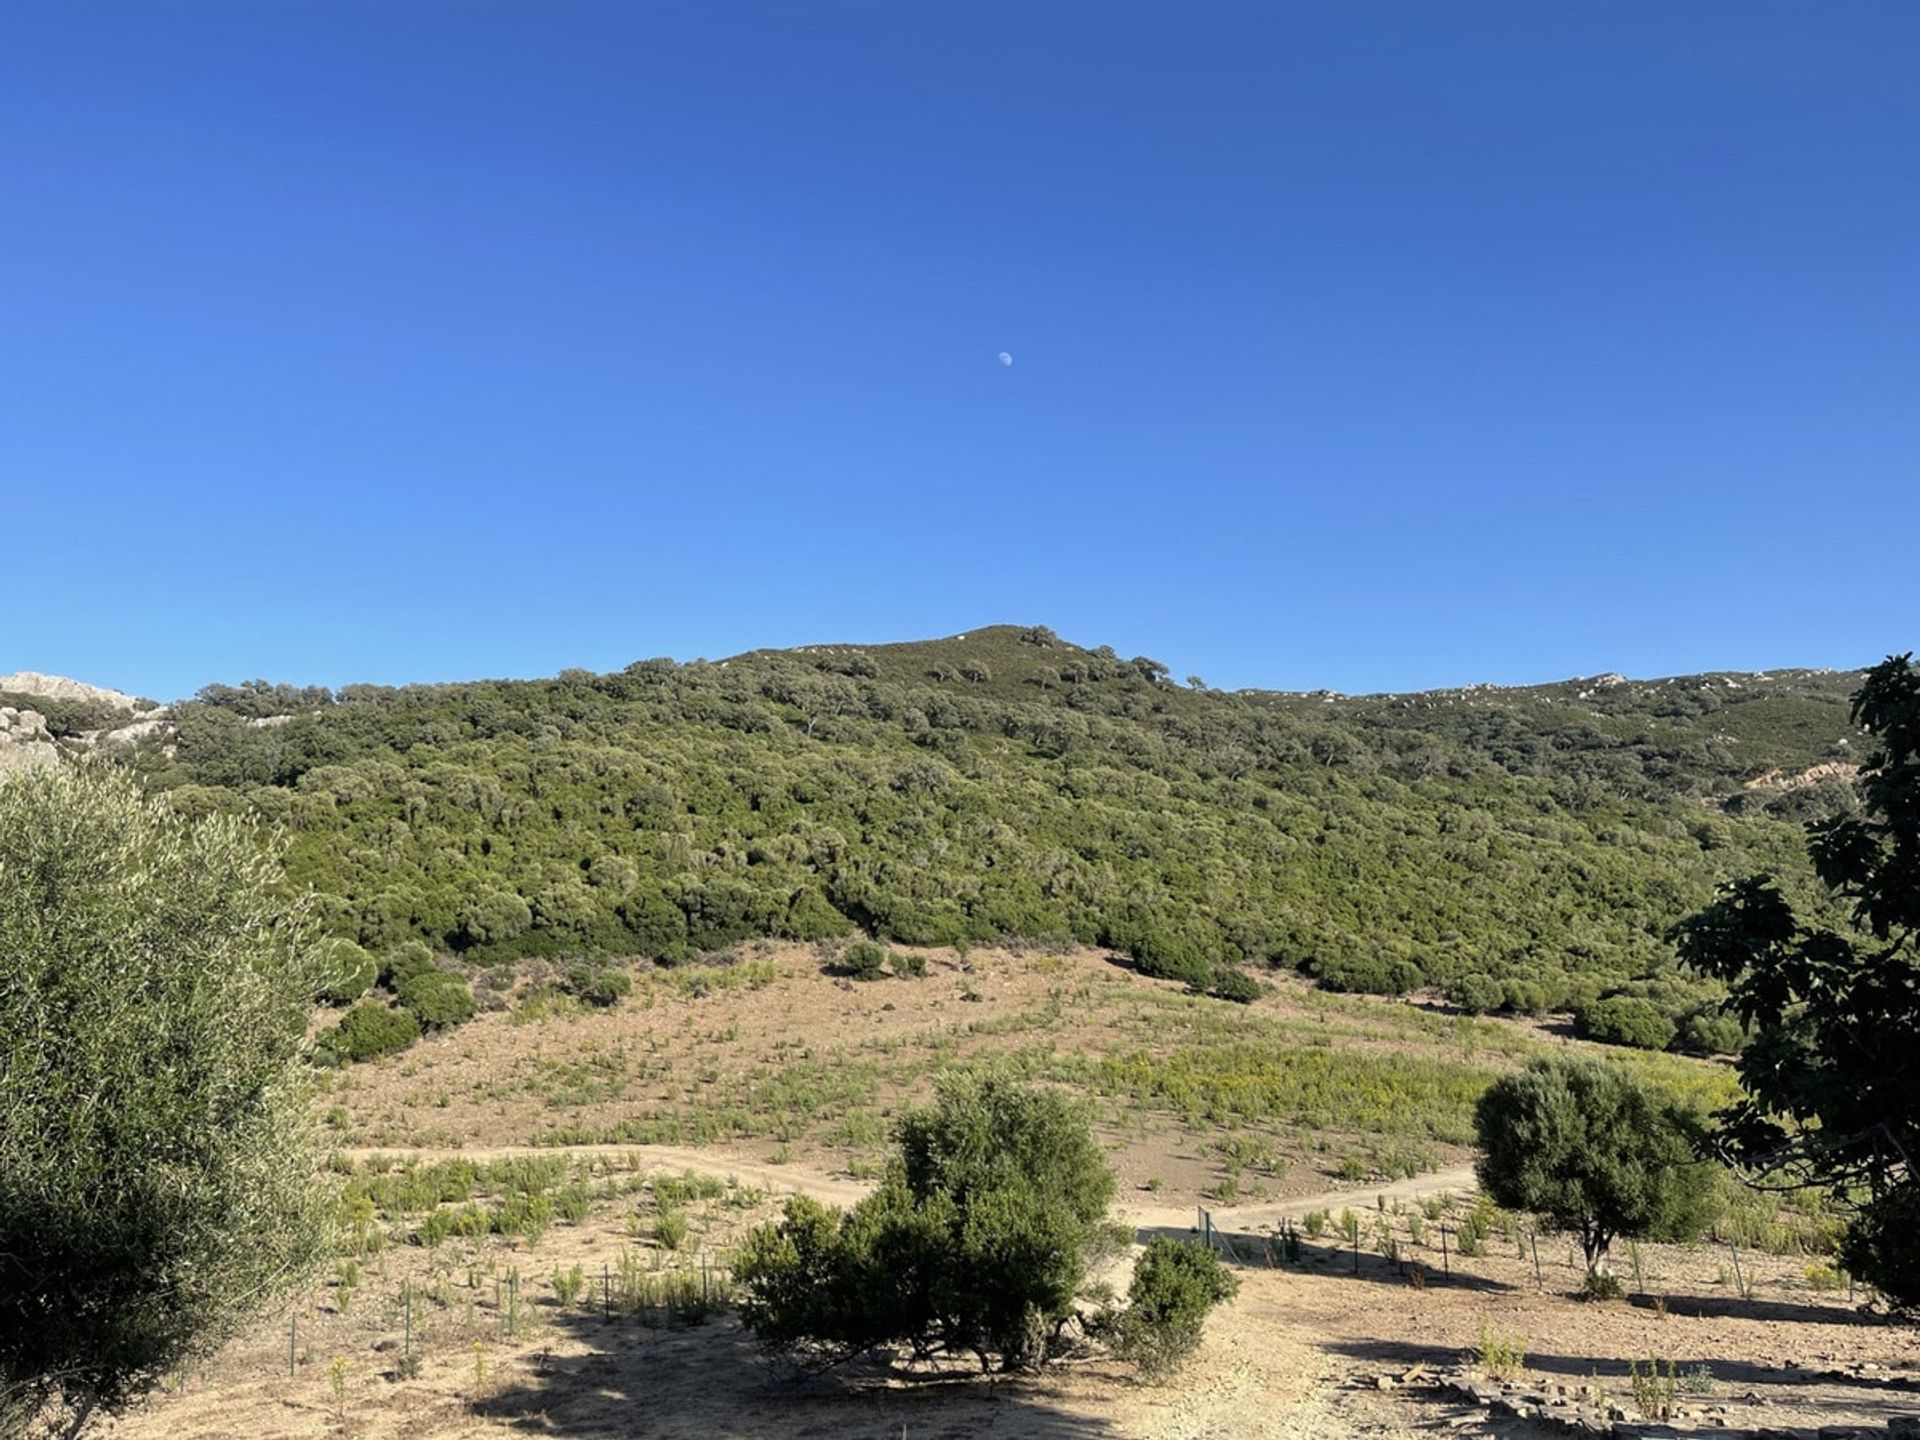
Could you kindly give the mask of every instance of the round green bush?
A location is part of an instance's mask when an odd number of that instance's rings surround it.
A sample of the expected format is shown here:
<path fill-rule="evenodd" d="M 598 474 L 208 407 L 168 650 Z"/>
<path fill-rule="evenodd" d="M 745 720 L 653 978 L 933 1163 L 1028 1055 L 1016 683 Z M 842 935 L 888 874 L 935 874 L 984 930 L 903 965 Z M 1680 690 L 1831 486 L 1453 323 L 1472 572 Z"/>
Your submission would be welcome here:
<path fill-rule="evenodd" d="M 319 959 L 325 977 L 318 997 L 327 1004 L 346 1005 L 364 995 L 374 984 L 378 974 L 378 963 L 360 946 L 351 940 L 336 938 L 319 942 Z"/>
<path fill-rule="evenodd" d="M 1419 967 L 1409 960 L 1391 958 L 1377 953 L 1361 956 L 1342 956 L 1316 962 L 1312 970 L 1322 988 L 1338 992 L 1400 996 L 1407 994 L 1422 983 L 1424 976 Z"/>
<path fill-rule="evenodd" d="M 471 1019 L 477 1009 L 470 988 L 463 978 L 443 970 L 433 969 L 415 974 L 400 982 L 396 991 L 401 1006 L 416 1018 L 421 1028 L 431 1030 L 457 1025 Z"/>
<path fill-rule="evenodd" d="M 884 977 L 886 964 L 891 953 L 888 948 L 874 941 L 862 940 L 847 946 L 839 955 L 837 968 L 844 974 L 861 981 L 879 980 Z"/>
<path fill-rule="evenodd" d="M 1576 1030 L 1582 1037 L 1600 1042 L 1650 1050 L 1665 1050 L 1675 1037 L 1675 1024 L 1650 1001 L 1640 997 L 1617 995 L 1602 998 L 1580 1009 L 1575 1016 Z"/>
<path fill-rule="evenodd" d="M 417 939 L 411 939 L 388 949 L 380 958 L 378 969 L 378 982 L 395 990 L 403 982 L 419 974 L 435 970 L 437 966 L 432 952 L 425 943 Z"/>
<path fill-rule="evenodd" d="M 1690 1054 L 1706 1056 L 1736 1054 L 1743 1048 L 1746 1038 L 1745 1030 L 1738 1018 L 1728 1013 L 1718 1003 L 1697 1008 L 1682 1017 L 1672 1044 L 1674 1049 Z"/>
<path fill-rule="evenodd" d="M 1249 1004 L 1258 999 L 1263 991 L 1260 983 L 1253 976 L 1238 968 L 1223 965 L 1216 968 L 1206 993 L 1221 999 L 1243 1004 Z"/>
<path fill-rule="evenodd" d="M 584 963 L 573 966 L 567 974 L 567 990 L 585 1003 L 600 1007 L 610 1007 L 631 993 L 633 983 L 631 977 L 623 970 L 607 967 L 597 967 Z"/>
<path fill-rule="evenodd" d="M 339 1026 L 321 1040 L 321 1048 L 337 1061 L 365 1061 L 404 1049 L 421 1035 L 421 1027 L 415 1016 L 406 1010 L 391 1008 L 377 1001 L 363 1000 L 347 1011 Z"/>
<path fill-rule="evenodd" d="M 923 978 L 927 972 L 927 962 L 924 956 L 910 952 L 893 951 L 890 956 L 890 966 L 894 975 L 901 978 Z"/>
<path fill-rule="evenodd" d="M 1469 1014 L 1484 1014 L 1501 1009 L 1505 996 L 1504 990 L 1500 982 L 1484 974 L 1475 973 L 1465 976 L 1450 989 L 1449 998 Z"/>

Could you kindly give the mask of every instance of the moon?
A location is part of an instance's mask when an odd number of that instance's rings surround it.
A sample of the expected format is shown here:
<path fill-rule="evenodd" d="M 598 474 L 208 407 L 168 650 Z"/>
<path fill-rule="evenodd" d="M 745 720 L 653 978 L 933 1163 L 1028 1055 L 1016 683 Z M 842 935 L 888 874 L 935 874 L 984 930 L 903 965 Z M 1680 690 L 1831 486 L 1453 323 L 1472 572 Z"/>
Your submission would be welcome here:
<path fill-rule="evenodd" d="M 1009 352 L 1003 351 L 998 354 L 999 363 L 1004 367 L 1010 367 L 1013 363 L 1013 357 Z"/>

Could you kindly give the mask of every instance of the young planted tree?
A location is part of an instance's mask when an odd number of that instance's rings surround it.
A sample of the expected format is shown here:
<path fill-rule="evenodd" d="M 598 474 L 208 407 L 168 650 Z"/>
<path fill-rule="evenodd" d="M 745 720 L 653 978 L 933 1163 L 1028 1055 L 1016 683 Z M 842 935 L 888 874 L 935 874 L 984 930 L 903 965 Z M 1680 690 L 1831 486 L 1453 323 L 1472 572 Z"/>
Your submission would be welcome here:
<path fill-rule="evenodd" d="M 1579 1236 L 1590 1277 L 1596 1277 L 1615 1238 L 1685 1239 L 1697 1234 L 1709 1217 L 1714 1173 L 1697 1159 L 1690 1118 L 1619 1066 L 1595 1060 L 1554 1057 L 1536 1061 L 1490 1086 L 1476 1109 L 1476 1128 L 1483 1153 L 1476 1168 L 1486 1193 L 1501 1206 L 1532 1212 L 1550 1226 Z"/>
<path fill-rule="evenodd" d="M 1008 1077 L 990 1073 L 950 1076 L 930 1109 L 907 1116 L 899 1128 L 899 1153 L 877 1193 L 842 1215 L 803 1198 L 789 1202 L 784 1220 L 752 1232 L 735 1263 L 743 1320 L 764 1342 L 806 1366 L 825 1368 L 884 1347 L 902 1344 L 924 1359 L 972 1355 L 984 1369 L 1039 1366 L 1072 1310 L 1092 1260 L 1108 1236 L 1104 1219 L 1115 1185 L 1084 1110 L 1059 1092 L 1022 1086 Z"/>
<path fill-rule="evenodd" d="M 279 863 L 247 823 L 219 817 L 186 821 L 114 768 L 45 769 L 0 781 L 0 1434 L 41 1423 L 76 1434 L 94 1412 L 115 1410 L 187 1359 L 208 1349 L 306 1270 L 325 1242 L 325 1209 L 307 1117 L 301 1048 L 314 997 L 338 972 L 307 938 L 298 906 L 281 893 Z"/>
<path fill-rule="evenodd" d="M 1826 1188 L 1858 1210 L 1842 1252 L 1848 1267 L 1902 1305 L 1920 1306 L 1920 952 L 1920 673 L 1905 655 L 1871 669 L 1852 702 L 1852 719 L 1878 738 L 1881 747 L 1862 769 L 1863 812 L 1810 826 L 1809 852 L 1820 881 L 1850 910 L 1850 924 L 1836 927 L 1804 923 L 1768 875 L 1753 876 L 1728 885 L 1714 905 L 1682 923 L 1675 932 L 1682 959 L 1728 984 L 1730 1009 L 1754 1031 L 1737 1064 L 1747 1096 L 1722 1116 L 1722 1153 L 1764 1181 Z"/>

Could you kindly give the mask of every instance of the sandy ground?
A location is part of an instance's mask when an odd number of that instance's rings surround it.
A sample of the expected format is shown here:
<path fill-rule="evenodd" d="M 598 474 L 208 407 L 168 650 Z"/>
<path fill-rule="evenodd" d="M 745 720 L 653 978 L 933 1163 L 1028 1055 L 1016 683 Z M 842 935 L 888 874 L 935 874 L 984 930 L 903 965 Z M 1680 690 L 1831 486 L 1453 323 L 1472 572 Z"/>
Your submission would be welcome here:
<path fill-rule="evenodd" d="M 1739 1285 L 1720 1247 L 1645 1247 L 1642 1295 L 1601 1305 L 1571 1298 L 1581 1276 L 1563 1239 L 1540 1237 L 1539 1270 L 1521 1235 L 1501 1235 L 1473 1258 L 1436 1248 L 1442 1225 L 1421 1220 L 1422 1203 L 1471 1189 L 1464 1152 L 1434 1147 L 1443 1169 L 1409 1180 L 1336 1183 L 1329 1173 L 1358 1138 L 1271 1129 L 1287 1163 L 1240 1175 L 1235 1204 L 1206 1201 L 1227 1177 L 1212 1133 L 1114 1108 L 1102 1128 L 1123 1186 L 1115 1210 L 1139 1235 L 1191 1233 L 1201 1204 L 1244 1264 L 1240 1296 L 1211 1317 L 1202 1347 L 1170 1385 L 1146 1386 L 1113 1361 L 1089 1353 L 1027 1378 L 905 1378 L 878 1365 L 800 1382 L 766 1360 L 726 1313 L 696 1325 L 643 1321 L 604 1303 L 622 1258 L 652 1275 L 719 1265 L 746 1226 L 776 1215 L 781 1196 L 802 1192 L 841 1206 L 869 1191 L 888 1116 L 923 1096 L 934 1071 L 987 1049 L 1039 1044 L 1082 1053 L 1179 1043 L 1179 1010 L 1141 1001 L 1150 982 L 1092 955 L 935 957 L 928 980 L 857 985 L 821 976 L 816 956 L 775 947 L 773 983 L 697 996 L 652 983 L 630 1005 L 524 1023 L 498 1012 L 386 1062 L 346 1071 L 321 1103 L 350 1160 L 561 1157 L 608 1190 L 579 1223 L 556 1222 L 536 1243 L 495 1235 L 410 1245 L 402 1223 L 388 1248 L 362 1258 L 350 1291 L 321 1283 L 106 1429 L 119 1440 L 356 1436 L 376 1440 L 449 1440 L 488 1435 L 1064 1440 L 1509 1434 L 1517 1428 L 1401 1382 L 1411 1368 L 1454 1366 L 1493 1336 L 1526 1350 L 1525 1382 L 1545 1394 L 1588 1386 L 1635 1414 L 1628 1365 L 1657 1361 L 1692 1378 L 1684 1402 L 1705 1424 L 1838 1424 L 1920 1412 L 1920 1339 L 1816 1285 L 1805 1258 L 1746 1255 Z M 848 1068 L 869 1078 L 786 1135 L 759 1131 L 698 1143 L 553 1146 L 558 1133 L 708 1106 L 800 1077 L 829 1097 Z M 1456 1031 L 1281 990 L 1255 1009 L 1336 1032 L 1338 1045 L 1458 1054 Z M 688 1207 L 691 1236 L 672 1253 L 657 1243 L 655 1178 L 689 1172 L 733 1182 L 723 1195 Z M 1267 1242 L 1283 1222 L 1350 1209 L 1366 1234 L 1358 1259 L 1326 1229 L 1297 1264 L 1281 1261 Z M 587 1294 L 562 1307 L 553 1279 L 578 1264 Z M 418 1375 L 402 1373 L 407 1294 Z M 1483 1061 L 1502 1031 L 1484 1024 L 1473 1033 Z"/>
<path fill-rule="evenodd" d="M 421 1375 L 395 1379 L 396 1336 L 389 1316 L 309 1321 L 296 1376 L 286 1376 L 286 1330 L 268 1328 L 113 1427 L 116 1437 L 461 1437 L 507 1433 L 592 1437 L 1022 1437 L 1113 1437 L 1117 1440 L 1514 1433 L 1515 1425 L 1402 1387 L 1380 1390 L 1379 1377 L 1456 1364 L 1491 1330 L 1526 1348 L 1526 1381 L 1544 1391 L 1598 1384 L 1615 1404 L 1632 1406 L 1627 1364 L 1654 1360 L 1710 1374 L 1704 1393 L 1686 1399 L 1708 1423 L 1835 1424 L 1920 1412 L 1917 1337 L 1794 1284 L 1793 1265 L 1759 1257 L 1752 1299 L 1729 1293 L 1716 1281 L 1717 1254 L 1707 1249 L 1650 1246 L 1645 1255 L 1653 1298 L 1595 1306 L 1568 1297 L 1577 1277 L 1562 1240 L 1543 1241 L 1544 1285 L 1515 1249 L 1465 1260 L 1409 1244 L 1400 1266 L 1365 1251 L 1358 1261 L 1329 1241 L 1310 1243 L 1304 1264 L 1242 1267 L 1242 1294 L 1212 1319 L 1202 1350 L 1172 1384 L 1145 1386 L 1108 1359 L 1074 1359 L 1039 1377 L 907 1381 L 878 1367 L 799 1382 L 766 1361 L 732 1319 L 657 1328 L 539 1301 L 512 1340 L 484 1313 L 473 1332 L 421 1324 Z M 841 1177 L 664 1147 L 616 1157 L 670 1170 L 730 1174 L 774 1196 L 802 1191 L 841 1204 L 862 1187 Z M 1268 1205 L 1215 1209 L 1212 1220 L 1249 1255 L 1282 1217 L 1353 1204 L 1350 1189 Z M 601 1255 L 619 1238 L 600 1217 L 513 1256 L 528 1271 Z M 1370 1215 L 1468 1184 L 1470 1175 L 1457 1171 L 1369 1191 Z M 1118 1208 L 1142 1233 L 1189 1231 L 1192 1213 L 1129 1199 Z M 1856 1372 L 1844 1380 L 1821 1377 L 1836 1367 Z"/>

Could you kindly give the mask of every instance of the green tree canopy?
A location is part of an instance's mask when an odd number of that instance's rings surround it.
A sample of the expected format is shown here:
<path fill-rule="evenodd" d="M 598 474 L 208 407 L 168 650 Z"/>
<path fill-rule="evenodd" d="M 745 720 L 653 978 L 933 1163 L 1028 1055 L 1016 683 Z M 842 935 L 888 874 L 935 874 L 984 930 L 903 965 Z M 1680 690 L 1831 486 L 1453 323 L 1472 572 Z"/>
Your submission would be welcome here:
<path fill-rule="evenodd" d="M 316 993 L 338 973 L 306 940 L 299 907 L 281 891 L 278 863 L 249 824 L 217 816 L 193 822 L 142 796 L 131 777 L 105 767 L 55 768 L 0 780 L 0 1148 L 0 1431 L 53 1405 L 65 1405 L 76 1429 L 95 1408 L 116 1409 L 186 1359 L 209 1349 L 308 1267 L 325 1241 L 325 1205 L 308 1124 L 301 1047 Z"/>
<path fill-rule="evenodd" d="M 1617 1065 L 1589 1059 L 1549 1056 L 1490 1086 L 1477 1107 L 1476 1126 L 1483 1154 L 1477 1165 L 1481 1185 L 1499 1205 L 1530 1211 L 1553 1227 L 1579 1235 L 1590 1274 L 1596 1273 L 1614 1238 L 1687 1239 L 1708 1219 L 1713 1186 L 1712 1170 L 1697 1161 L 1690 1118 Z"/>
<path fill-rule="evenodd" d="M 1863 812 L 1811 825 L 1808 847 L 1817 876 L 1847 910 L 1847 925 L 1807 924 L 1767 874 L 1730 883 L 1715 903 L 1676 927 L 1678 950 L 1691 966 L 1728 984 L 1730 1007 L 1754 1032 L 1737 1065 L 1747 1096 L 1723 1116 L 1723 1153 L 1747 1168 L 1861 1200 L 1845 1256 L 1852 1268 L 1904 1305 L 1920 1305 L 1920 1173 L 1913 1162 L 1920 1147 L 1920 834 L 1920 674 L 1905 654 L 1872 669 L 1853 699 L 1852 717 L 1879 740 L 1879 748 L 1862 769 Z"/>

